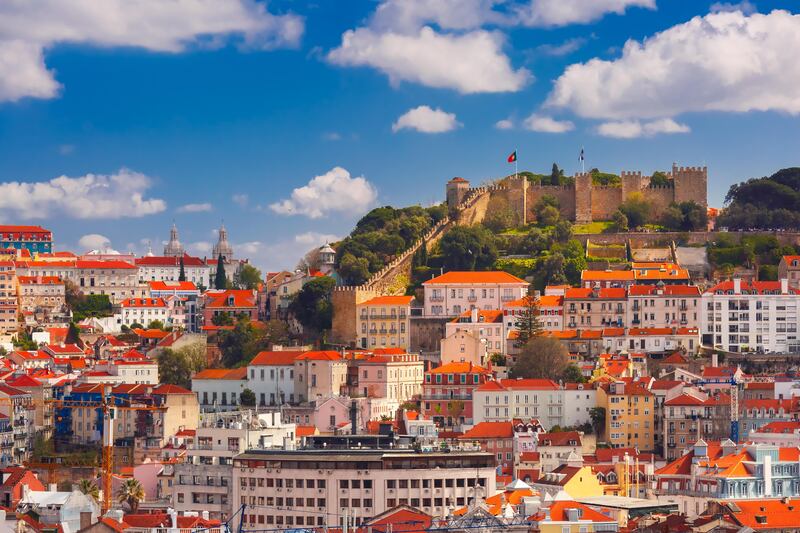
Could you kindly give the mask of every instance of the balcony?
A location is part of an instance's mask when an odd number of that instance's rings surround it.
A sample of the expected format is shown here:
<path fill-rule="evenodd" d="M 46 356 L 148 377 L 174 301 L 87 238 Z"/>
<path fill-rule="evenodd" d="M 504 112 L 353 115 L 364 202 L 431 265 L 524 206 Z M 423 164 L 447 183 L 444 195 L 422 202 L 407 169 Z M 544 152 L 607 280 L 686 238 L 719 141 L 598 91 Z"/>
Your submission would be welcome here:
<path fill-rule="evenodd" d="M 444 300 L 444 296 L 439 296 L 433 295 L 429 297 L 429 300 L 432 302 L 443 302 Z"/>
<path fill-rule="evenodd" d="M 467 297 L 468 302 L 475 302 L 478 300 L 477 296 L 473 295 L 471 295 Z"/>

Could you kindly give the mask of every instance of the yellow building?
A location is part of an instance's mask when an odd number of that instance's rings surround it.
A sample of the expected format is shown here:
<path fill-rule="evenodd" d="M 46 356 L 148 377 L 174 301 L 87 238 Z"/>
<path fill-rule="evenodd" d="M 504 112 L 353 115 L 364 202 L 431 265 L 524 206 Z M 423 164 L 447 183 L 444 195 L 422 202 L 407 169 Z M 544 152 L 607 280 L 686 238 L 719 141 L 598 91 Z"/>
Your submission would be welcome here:
<path fill-rule="evenodd" d="M 654 415 L 655 408 L 654 395 L 643 383 L 629 379 L 624 381 L 616 381 L 601 384 L 597 390 L 597 405 L 605 410 L 605 426 L 604 439 L 613 448 L 636 448 L 641 451 L 654 451 Z"/>
<path fill-rule="evenodd" d="M 368 349 L 392 347 L 401 348 L 407 348 L 409 344 L 410 312 L 411 302 L 414 296 L 380 296 L 356 305 L 357 321 L 357 345 L 362 348 Z"/>
<path fill-rule="evenodd" d="M 553 497 L 563 491 L 572 498 L 599 496 L 604 495 L 604 489 L 593 470 L 590 466 L 575 466 L 568 457 L 567 461 L 551 472 L 543 474 L 534 482 L 530 484 L 533 489 L 540 492 L 543 497 L 548 494 Z"/>

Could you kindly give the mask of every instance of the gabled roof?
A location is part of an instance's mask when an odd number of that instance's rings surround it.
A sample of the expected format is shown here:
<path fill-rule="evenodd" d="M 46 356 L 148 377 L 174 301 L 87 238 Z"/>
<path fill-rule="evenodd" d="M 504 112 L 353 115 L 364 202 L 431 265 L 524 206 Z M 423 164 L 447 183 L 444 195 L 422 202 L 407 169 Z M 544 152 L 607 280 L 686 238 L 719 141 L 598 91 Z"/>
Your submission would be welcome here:
<path fill-rule="evenodd" d="M 28 375 L 24 374 L 11 380 L 6 380 L 6 384 L 16 388 L 29 387 L 41 387 L 42 383 L 36 379 Z"/>
<path fill-rule="evenodd" d="M 556 522 L 561 522 L 568 521 L 568 509 L 579 509 L 580 521 L 588 521 L 594 523 L 616 523 L 615 519 L 596 511 L 585 505 L 572 501 L 554 501 L 549 508 L 550 512 L 550 520 Z"/>
<path fill-rule="evenodd" d="M 334 361 L 343 360 L 342 356 L 339 352 L 335 351 L 327 350 L 329 351 L 312 351 L 304 352 L 296 357 L 295 360 L 299 360 Z"/>
<path fill-rule="evenodd" d="M 159 386 L 153 390 L 153 394 L 161 395 L 174 394 L 187 394 L 191 395 L 195 393 L 189 390 L 179 386 L 170 384 L 165 384 Z"/>
<path fill-rule="evenodd" d="M 131 298 L 129 299 L 123 300 L 120 304 L 121 307 L 126 308 L 138 308 L 167 307 L 166 302 L 161 298 Z"/>
<path fill-rule="evenodd" d="M 478 271 L 474 272 L 470 271 L 451 271 L 424 282 L 423 285 L 452 284 L 508 284 L 523 285 L 528 286 L 527 282 L 504 271 Z"/>
<path fill-rule="evenodd" d="M 466 373 L 472 373 L 489 374 L 490 371 L 481 367 L 468 362 L 453 362 L 432 369 L 427 372 L 431 374 Z"/>
<path fill-rule="evenodd" d="M 99 270 L 108 269 L 120 269 L 124 270 L 131 269 L 136 269 L 136 266 L 125 261 L 119 260 L 82 260 L 78 259 L 75 263 L 76 268 L 81 269 Z"/>
<path fill-rule="evenodd" d="M 664 364 L 688 364 L 688 360 L 679 352 L 675 352 L 661 362 Z"/>
<path fill-rule="evenodd" d="M 541 433 L 537 434 L 537 439 L 540 447 L 545 446 L 574 446 L 569 442 L 577 442 L 575 445 L 580 446 L 582 441 L 581 438 L 580 433 L 576 431 L 563 431 L 561 432 Z"/>
<path fill-rule="evenodd" d="M 513 424 L 511 421 L 502 421 L 500 422 L 481 422 L 477 424 L 458 438 L 463 440 L 476 439 L 507 439 L 512 438 L 514 433 Z"/>
<path fill-rule="evenodd" d="M 384 305 L 405 306 L 410 304 L 414 297 L 415 296 L 379 296 L 358 304 L 360 306 Z"/>
<path fill-rule="evenodd" d="M 246 379 L 247 371 L 247 367 L 239 367 L 241 368 L 229 369 L 206 369 L 195 374 L 191 379 L 227 380 Z"/>
<path fill-rule="evenodd" d="M 523 390 L 559 390 L 559 385 L 555 382 L 548 379 L 536 379 L 528 378 L 526 379 L 520 378 L 518 379 L 504 379 L 488 381 L 477 388 L 477 391 Z"/>
<path fill-rule="evenodd" d="M 503 311 L 499 310 L 477 310 L 478 320 L 475 324 L 482 324 L 503 323 Z M 462 322 L 463 319 L 470 319 L 472 312 L 468 310 L 451 320 L 452 323 L 471 323 L 470 321 Z"/>
<path fill-rule="evenodd" d="M 205 293 L 207 299 L 206 308 L 251 308 L 256 306 L 254 291 L 248 290 L 231 289 L 229 290 L 210 290 Z"/>
<path fill-rule="evenodd" d="M 160 291 L 197 291 L 198 289 L 194 283 L 189 281 L 150 281 L 148 283 L 151 291 L 159 292 Z"/>
<path fill-rule="evenodd" d="M 292 366 L 296 358 L 307 352 L 301 351 L 262 351 L 255 356 L 250 362 L 248 366 Z"/>
<path fill-rule="evenodd" d="M 633 271 L 629 270 L 619 270 L 613 271 L 609 270 L 605 271 L 593 270 L 584 270 L 581 274 L 581 280 L 586 281 L 633 281 L 634 277 Z"/>
<path fill-rule="evenodd" d="M 570 288 L 565 291 L 564 300 L 581 299 L 589 299 L 593 298 L 604 299 L 627 299 L 625 288 L 600 288 L 596 289 L 590 288 Z"/>
<path fill-rule="evenodd" d="M 781 281 L 753 281 L 749 282 L 745 280 L 741 280 L 741 290 L 744 295 L 745 290 L 749 294 L 764 294 L 768 293 L 777 294 L 781 293 Z M 729 280 L 717 284 L 707 289 L 704 294 L 713 294 L 719 291 L 726 293 L 734 290 L 734 281 Z M 800 292 L 796 289 L 789 287 L 788 294 L 799 294 Z"/>

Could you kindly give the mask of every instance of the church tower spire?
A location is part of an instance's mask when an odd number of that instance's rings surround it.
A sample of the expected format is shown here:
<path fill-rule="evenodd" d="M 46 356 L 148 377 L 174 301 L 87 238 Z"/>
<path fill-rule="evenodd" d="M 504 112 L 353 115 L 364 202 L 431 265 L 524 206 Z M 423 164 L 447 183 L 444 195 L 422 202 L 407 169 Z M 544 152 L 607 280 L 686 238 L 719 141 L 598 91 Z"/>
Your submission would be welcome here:
<path fill-rule="evenodd" d="M 178 237 L 178 231 L 175 223 L 174 222 L 170 231 L 170 238 L 168 243 L 164 248 L 164 256 L 173 257 L 180 257 L 184 255 L 184 249 Z"/>
<path fill-rule="evenodd" d="M 218 259 L 221 254 L 226 262 L 230 262 L 233 258 L 233 250 L 231 245 L 228 240 L 228 235 L 223 221 L 218 232 L 218 242 L 214 245 L 212 253 L 214 259 Z"/>

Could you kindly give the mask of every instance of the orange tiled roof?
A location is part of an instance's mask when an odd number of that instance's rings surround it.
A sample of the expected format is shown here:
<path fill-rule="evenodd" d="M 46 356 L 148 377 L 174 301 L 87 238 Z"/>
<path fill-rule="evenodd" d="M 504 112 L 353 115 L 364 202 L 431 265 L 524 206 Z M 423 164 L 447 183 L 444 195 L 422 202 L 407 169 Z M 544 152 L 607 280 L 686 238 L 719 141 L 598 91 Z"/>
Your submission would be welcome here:
<path fill-rule="evenodd" d="M 357 305 L 365 306 L 374 305 L 394 305 L 398 306 L 403 305 L 410 305 L 410 304 L 414 297 L 412 296 L 404 296 L 381 296 L 373 298 L 362 303 Z"/>
<path fill-rule="evenodd" d="M 327 351 L 313 351 L 305 352 L 297 356 L 295 360 L 307 360 L 330 361 L 335 361 L 342 360 L 342 355 L 338 352 L 329 350 Z"/>
<path fill-rule="evenodd" d="M 504 271 L 481 271 L 475 272 L 451 271 L 424 282 L 423 285 L 452 284 L 519 284 L 527 286 L 527 282 Z"/>
<path fill-rule="evenodd" d="M 251 308 L 256 306 L 254 292 L 249 290 L 244 290 L 233 289 L 221 291 L 210 291 L 206 292 L 207 299 L 206 308 Z M 232 305 L 229 305 L 229 298 L 233 298 Z"/>
<path fill-rule="evenodd" d="M 565 291 L 564 300 L 579 299 L 584 299 L 595 298 L 594 294 L 596 293 L 599 299 L 627 299 L 625 288 L 601 288 L 597 289 L 589 288 L 570 288 Z"/>
<path fill-rule="evenodd" d="M 588 270 L 583 270 L 580 278 L 584 281 L 633 281 L 634 277 L 633 271 L 629 270 L 606 271 Z"/>
<path fill-rule="evenodd" d="M 477 424 L 458 438 L 467 440 L 472 439 L 507 439 L 512 438 L 514 433 L 512 421 L 502 421 L 500 422 L 481 422 Z"/>
<path fill-rule="evenodd" d="M 489 374 L 490 371 L 479 366 L 466 362 L 453 362 L 432 369 L 427 372 L 431 374 L 462 373 L 472 373 Z"/>
<path fill-rule="evenodd" d="M 305 352 L 301 351 L 264 351 L 257 354 L 248 365 L 255 366 L 292 366 L 297 358 Z"/>

